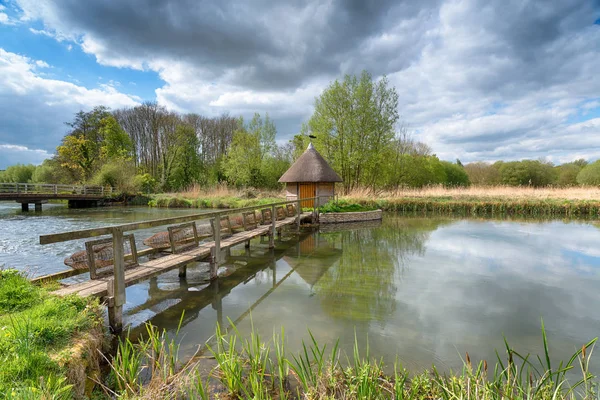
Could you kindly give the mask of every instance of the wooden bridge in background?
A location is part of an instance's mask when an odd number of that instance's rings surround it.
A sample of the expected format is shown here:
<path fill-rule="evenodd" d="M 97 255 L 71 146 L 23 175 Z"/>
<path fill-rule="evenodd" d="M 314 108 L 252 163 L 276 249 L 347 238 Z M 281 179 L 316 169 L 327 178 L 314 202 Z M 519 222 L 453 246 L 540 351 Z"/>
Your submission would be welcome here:
<path fill-rule="evenodd" d="M 125 289 L 129 286 L 178 268 L 180 277 L 184 278 L 186 274 L 186 266 L 191 263 L 201 261 L 209 261 L 210 280 L 217 279 L 217 267 L 223 260 L 222 250 L 243 243 L 249 248 L 251 239 L 261 236 L 269 236 L 269 248 L 273 248 L 275 238 L 285 226 L 294 225 L 299 231 L 301 221 L 318 215 L 318 208 L 312 212 L 301 212 L 301 202 L 308 199 L 302 199 L 248 207 L 105 227 L 39 236 L 41 245 L 111 235 L 108 238 L 86 242 L 87 261 L 88 269 L 82 271 L 70 270 L 37 278 L 33 282 L 42 282 L 61 279 L 84 272 L 90 271 L 90 280 L 66 286 L 56 291 L 58 295 L 77 294 L 81 296 L 93 296 L 105 299 L 108 307 L 109 323 L 113 332 L 120 332 L 123 327 L 123 306 L 126 301 Z M 138 262 L 139 258 L 153 254 L 165 254 L 161 250 L 152 248 L 138 251 L 132 233 L 126 233 L 161 226 L 167 226 L 168 232 L 169 254 L 157 257 L 144 262 Z M 209 220 L 212 233 L 209 237 L 201 238 L 198 234 L 196 221 Z M 237 214 L 236 225 L 232 225 L 231 216 Z M 318 197 L 309 199 L 321 203 Z M 129 252 L 124 251 L 127 244 Z M 110 248 L 110 252 L 105 252 L 106 248 Z M 109 256 L 102 256 L 103 252 Z"/>
<path fill-rule="evenodd" d="M 15 201 L 22 204 L 22 211 L 29 211 L 29 204 L 35 204 L 35 211 L 42 211 L 42 205 L 49 200 L 68 200 L 70 208 L 82 208 L 95 206 L 100 201 L 110 198 L 113 193 L 112 187 L 94 186 L 62 185 L 21 183 L 0 183 L 0 201 Z"/>

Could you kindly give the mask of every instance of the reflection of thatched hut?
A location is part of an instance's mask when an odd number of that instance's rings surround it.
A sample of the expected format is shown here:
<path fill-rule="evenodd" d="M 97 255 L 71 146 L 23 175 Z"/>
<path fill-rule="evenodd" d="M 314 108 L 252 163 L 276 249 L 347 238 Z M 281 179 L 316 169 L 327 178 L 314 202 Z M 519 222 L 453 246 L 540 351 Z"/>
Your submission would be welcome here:
<path fill-rule="evenodd" d="M 335 192 L 335 182 L 342 182 L 341 178 L 329 165 L 326 161 L 316 150 L 311 143 L 306 150 L 296 161 L 282 176 L 278 181 L 286 184 L 286 195 L 288 200 L 318 197 L 325 196 L 334 196 Z M 301 203 L 303 207 L 314 207 L 313 201 L 306 201 Z M 323 204 L 329 200 L 325 198 L 320 200 L 320 204 Z"/>

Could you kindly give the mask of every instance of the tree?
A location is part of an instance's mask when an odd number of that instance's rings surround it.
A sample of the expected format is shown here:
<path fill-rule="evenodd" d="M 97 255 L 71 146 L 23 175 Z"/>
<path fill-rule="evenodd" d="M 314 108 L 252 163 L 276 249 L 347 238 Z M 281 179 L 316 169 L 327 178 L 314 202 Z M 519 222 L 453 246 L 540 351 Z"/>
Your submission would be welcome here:
<path fill-rule="evenodd" d="M 500 184 L 501 180 L 501 176 L 499 170 L 499 166 L 495 164 L 493 165 L 488 163 L 482 162 L 474 162 L 467 164 L 464 168 L 466 173 L 467 173 L 470 183 L 474 185 L 483 186 L 488 186 Z"/>
<path fill-rule="evenodd" d="M 581 160 L 576 160 L 578 161 L 563 164 L 559 166 L 555 167 L 557 179 L 556 180 L 556 184 L 564 187 L 569 186 L 573 186 L 577 185 L 577 176 L 582 169 L 584 168 L 585 164 L 580 163 Z"/>
<path fill-rule="evenodd" d="M 333 81 L 315 101 L 315 111 L 309 122 L 310 131 L 317 136 L 314 142 L 316 146 L 330 162 L 335 170 L 339 172 L 343 180 L 343 186 L 346 193 L 360 185 L 375 187 L 379 181 L 382 166 L 386 163 L 384 150 L 389 147 L 394 137 L 394 128 L 399 119 L 398 110 L 398 96 L 394 87 L 389 87 L 386 77 L 375 82 L 367 71 L 363 71 L 360 77 L 347 74 L 342 82 Z"/>
<path fill-rule="evenodd" d="M 523 161 L 504 162 L 499 167 L 499 171 L 501 175 L 503 183 L 514 186 L 528 186 L 526 185 L 537 187 L 547 186 L 555 181 L 555 172 L 551 163 L 544 162 L 537 160 L 521 160 Z"/>
<path fill-rule="evenodd" d="M 171 182 L 169 186 L 175 190 L 179 190 L 188 187 L 193 184 L 198 182 L 201 169 L 200 155 L 198 154 L 199 140 L 193 127 L 187 124 L 184 124 L 177 127 L 177 142 L 172 150 L 176 153 L 175 163 Z"/>
<path fill-rule="evenodd" d="M 258 135 L 250 133 L 242 129 L 234 132 L 233 140 L 225 158 L 223 164 L 223 169 L 228 181 L 237 186 L 255 186 L 260 180 L 261 158 L 261 150 L 260 139 Z"/>
<path fill-rule="evenodd" d="M 107 108 L 103 106 L 99 106 L 88 112 L 81 111 L 76 114 L 73 121 L 66 123 L 72 130 L 64 137 L 61 145 L 57 147 L 57 154 L 58 160 L 63 167 L 69 170 L 73 178 L 77 180 L 85 181 L 91 178 L 95 170 L 97 170 L 102 163 L 99 163 L 102 153 L 103 131 L 106 119 L 111 116 Z"/>
<path fill-rule="evenodd" d="M 600 184 L 600 160 L 595 162 L 584 167 L 578 174 L 576 178 L 577 182 L 582 185 L 599 186 Z"/>
<path fill-rule="evenodd" d="M 456 164 L 446 161 L 440 161 L 444 169 L 446 177 L 446 185 L 451 186 L 469 186 L 470 182 L 467 174 L 462 166 L 462 164 L 458 164 L 459 159 Z"/>
<path fill-rule="evenodd" d="M 115 158 L 130 159 L 133 157 L 133 143 L 127 133 L 122 128 L 114 117 L 111 115 L 101 119 L 100 132 L 102 138 L 101 151 L 101 155 L 104 160 L 117 159 Z"/>

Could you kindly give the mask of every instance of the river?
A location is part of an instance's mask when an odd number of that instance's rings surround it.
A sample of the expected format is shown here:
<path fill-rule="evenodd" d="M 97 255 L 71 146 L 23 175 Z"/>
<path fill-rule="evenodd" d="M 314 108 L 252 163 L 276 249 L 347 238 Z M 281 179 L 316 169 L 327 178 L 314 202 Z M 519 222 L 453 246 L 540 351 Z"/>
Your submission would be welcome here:
<path fill-rule="evenodd" d="M 222 277 L 212 284 L 207 284 L 207 264 L 197 264 L 188 268 L 187 280 L 180 280 L 175 271 L 128 288 L 124 322 L 132 325 L 133 335 L 143 333 L 145 320 L 174 333 L 183 315 L 179 339 L 182 355 L 187 358 L 213 333 L 217 320 L 226 326 L 230 318 L 242 333 L 249 333 L 251 326 L 267 340 L 283 325 L 290 351 L 297 351 L 310 330 L 320 342 L 332 344 L 339 337 L 342 350 L 351 351 L 355 335 L 363 346 L 368 338 L 371 355 L 393 363 L 396 358 L 410 370 L 425 370 L 434 364 L 441 370 L 458 369 L 467 350 L 474 361 L 484 359 L 493 364 L 496 358 L 494 349 L 503 350 L 503 335 L 520 353 L 543 354 L 540 321 L 544 318 L 553 359 L 566 359 L 583 344 L 600 334 L 600 229 L 595 221 L 505 221 L 499 220 L 408 217 L 385 213 L 382 224 L 347 227 L 341 230 L 306 231 L 301 236 L 285 235 L 272 251 L 255 239 L 249 252 L 242 246 L 235 247 L 220 270 Z M 142 208 L 109 208 L 71 210 L 59 205 L 46 205 L 42 214 L 21 213 L 19 204 L 0 203 L 0 264 L 41 274 L 66 269 L 61 260 L 80 248 L 70 243 L 42 246 L 36 243 L 41 234 L 192 213 L 199 210 L 173 210 Z M 137 233 L 139 239 L 148 236 L 156 230 Z M 597 357 L 592 365 L 597 371 L 600 364 Z"/>

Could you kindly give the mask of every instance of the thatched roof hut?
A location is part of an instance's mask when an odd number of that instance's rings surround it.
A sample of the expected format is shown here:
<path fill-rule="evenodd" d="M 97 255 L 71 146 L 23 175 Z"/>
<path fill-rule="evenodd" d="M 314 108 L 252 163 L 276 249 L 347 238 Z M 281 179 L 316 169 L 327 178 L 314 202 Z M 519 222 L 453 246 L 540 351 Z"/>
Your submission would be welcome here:
<path fill-rule="evenodd" d="M 316 197 L 320 198 L 319 204 L 324 204 L 335 195 L 335 182 L 342 182 L 341 178 L 318 152 L 310 142 L 307 149 L 296 161 L 282 176 L 278 181 L 286 184 L 286 196 L 288 200 L 291 200 Z M 314 207 L 313 201 L 307 201 L 302 203 L 302 207 Z"/>

